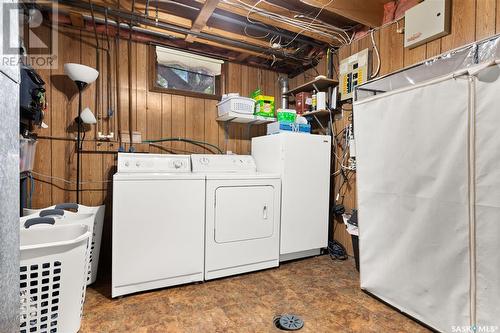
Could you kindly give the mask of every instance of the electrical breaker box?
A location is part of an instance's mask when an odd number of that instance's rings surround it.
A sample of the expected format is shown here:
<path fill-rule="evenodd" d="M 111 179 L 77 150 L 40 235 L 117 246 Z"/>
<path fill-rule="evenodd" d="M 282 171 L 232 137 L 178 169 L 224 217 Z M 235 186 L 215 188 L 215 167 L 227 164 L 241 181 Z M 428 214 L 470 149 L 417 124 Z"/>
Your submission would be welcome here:
<path fill-rule="evenodd" d="M 371 51 L 367 48 L 345 59 L 341 60 L 339 68 L 340 82 L 339 81 L 340 88 L 341 100 L 346 100 L 352 98 L 355 87 L 367 81 L 371 75 Z"/>
<path fill-rule="evenodd" d="M 404 46 L 406 47 L 413 48 L 450 33 L 451 6 L 451 0 L 426 0 L 411 8 L 405 12 L 405 31 Z"/>

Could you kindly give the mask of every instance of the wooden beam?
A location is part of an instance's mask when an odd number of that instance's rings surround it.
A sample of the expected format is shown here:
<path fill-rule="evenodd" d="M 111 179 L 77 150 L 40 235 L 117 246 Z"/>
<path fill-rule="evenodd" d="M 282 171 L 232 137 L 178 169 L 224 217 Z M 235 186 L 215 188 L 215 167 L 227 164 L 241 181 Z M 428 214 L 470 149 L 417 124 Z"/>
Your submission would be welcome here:
<path fill-rule="evenodd" d="M 335 45 L 340 43 L 332 38 L 314 32 L 306 31 L 299 27 L 297 27 L 265 17 L 255 12 L 250 15 L 251 19 L 273 26 L 303 35 L 317 40 L 323 42 Z M 257 5 L 256 8 L 281 14 L 289 18 L 293 18 L 293 14 L 287 9 L 267 2 L 255 0 L 241 0 L 251 7 Z M 242 16 L 246 18 L 248 13 L 248 9 L 241 8 L 229 3 L 220 2 L 217 8 L 228 12 Z M 204 3 L 204 0 L 194 0 L 200 3 Z"/>
<path fill-rule="evenodd" d="M 71 24 L 75 27 L 82 28 L 85 26 L 84 19 L 81 13 L 79 12 L 70 11 L 69 13 L 69 17 L 71 21 Z"/>
<path fill-rule="evenodd" d="M 220 29 L 209 27 L 204 27 L 202 31 L 209 34 L 225 37 L 229 40 L 233 40 L 245 42 L 252 45 L 269 48 L 269 43 L 264 40 L 253 38 L 235 33 L 230 32 Z M 249 55 L 251 55 L 266 59 L 274 59 L 270 55 L 257 52 L 212 41 L 199 37 L 195 41 L 199 43 L 235 51 Z M 158 27 L 153 27 L 141 24 L 140 27 L 151 31 L 168 34 L 179 39 L 185 39 L 187 35 L 180 33 Z M 189 21 L 189 27 L 192 27 L 191 20 L 180 17 L 174 15 L 168 14 L 169 22 L 160 19 L 160 12 L 159 15 L 159 21 L 176 25 L 176 22 L 186 23 L 185 19 Z M 114 8 L 118 8 L 110 4 L 111 0 L 92 0 L 93 4 Z M 59 9 L 67 11 L 67 12 L 74 11 L 74 7 L 70 7 L 65 5 L 59 4 Z M 79 9 L 79 14 L 90 15 L 90 11 Z M 96 18 L 104 19 L 103 15 L 95 13 Z M 150 13 L 149 18 L 155 12 L 150 8 Z M 121 0 L 121 4 L 129 0 Z M 140 6 L 135 5 L 136 11 Z M 126 9 L 122 6 L 121 6 L 122 10 Z"/>
<path fill-rule="evenodd" d="M 269 44 L 266 40 L 255 38 L 224 30 L 207 26 L 202 27 L 198 30 L 195 29 L 196 19 L 194 23 L 189 19 L 159 11 L 158 16 L 159 21 L 190 29 L 198 32 L 200 31 L 205 33 L 243 42 L 257 46 L 269 48 Z M 115 0 L 92 0 L 93 4 L 105 6 L 112 8 L 118 8 Z M 156 19 L 156 13 L 154 5 L 154 2 L 150 2 L 150 5 L 148 9 L 148 18 L 152 19 Z M 124 10 L 130 11 L 131 7 L 131 3 L 130 0 L 120 0 L 120 7 Z M 136 2 L 135 11 L 145 13 L 145 5 Z M 160 28 L 150 27 L 143 25 L 139 25 L 140 27 L 159 32 L 165 32 L 165 30 Z M 188 40 L 186 35 L 169 31 L 172 36 Z M 126 4 L 130 2 L 130 6 Z"/>
<path fill-rule="evenodd" d="M 247 59 L 250 55 L 249 55 L 245 53 L 241 53 L 236 59 L 235 57 L 235 61 L 240 62 L 242 62 Z"/>
<path fill-rule="evenodd" d="M 158 12 L 158 20 L 167 23 L 176 25 L 180 27 L 187 28 L 191 29 L 192 25 L 192 21 L 190 19 L 171 14 L 164 12 L 160 9 Z M 93 4 L 99 5 L 111 8 L 117 8 L 126 11 L 130 12 L 132 8 L 132 0 L 92 0 Z M 144 2 L 140 2 L 136 1 L 134 5 L 134 13 L 145 15 L 146 10 L 146 6 Z M 156 19 L 156 7 L 155 2 L 150 1 L 148 12 L 146 16 L 150 19 Z"/>
<path fill-rule="evenodd" d="M 199 32 L 205 27 L 208 20 L 216 8 L 220 1 L 221 0 L 206 0 L 198 15 L 192 25 L 191 30 L 195 32 Z M 189 33 L 186 38 L 186 42 L 192 42 L 197 38 Z"/>
<path fill-rule="evenodd" d="M 336 0 L 332 2 L 329 0 L 300 0 L 304 3 L 311 6 L 319 8 L 324 8 L 323 10 L 334 13 L 354 21 L 365 25 L 369 27 L 379 27 L 382 23 L 384 10 L 382 1 L 376 0 Z"/>

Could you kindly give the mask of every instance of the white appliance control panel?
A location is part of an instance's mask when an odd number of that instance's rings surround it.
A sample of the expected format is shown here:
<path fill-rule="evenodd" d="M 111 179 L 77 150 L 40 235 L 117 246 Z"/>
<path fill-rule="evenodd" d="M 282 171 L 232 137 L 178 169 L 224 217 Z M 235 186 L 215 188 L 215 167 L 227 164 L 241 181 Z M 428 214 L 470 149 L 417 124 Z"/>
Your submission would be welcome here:
<path fill-rule="evenodd" d="M 137 173 L 168 173 L 187 172 L 191 172 L 190 156 L 186 155 L 155 154 L 128 153 L 118 153 L 118 164 L 117 168 L 118 172 Z"/>
<path fill-rule="evenodd" d="M 232 172 L 253 173 L 257 170 L 255 162 L 252 156 L 248 155 L 216 155 L 194 154 L 191 157 L 193 172 Z"/>

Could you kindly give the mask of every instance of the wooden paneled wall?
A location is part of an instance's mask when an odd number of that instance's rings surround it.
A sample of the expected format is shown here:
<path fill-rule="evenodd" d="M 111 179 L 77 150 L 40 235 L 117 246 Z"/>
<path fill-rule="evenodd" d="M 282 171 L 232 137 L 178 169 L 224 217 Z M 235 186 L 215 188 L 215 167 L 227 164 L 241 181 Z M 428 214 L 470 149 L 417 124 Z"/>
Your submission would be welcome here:
<path fill-rule="evenodd" d="M 72 62 L 80 63 L 97 68 L 100 73 L 98 80 L 87 87 L 83 93 L 83 107 L 90 107 L 98 119 L 98 125 L 87 126 L 82 157 L 82 184 L 81 203 L 87 205 L 107 204 L 101 258 L 105 268 L 103 273 L 107 273 L 110 260 L 110 242 L 112 187 L 112 176 L 116 171 L 116 153 L 120 146 L 116 136 L 121 131 L 140 131 L 143 140 L 178 137 L 203 141 L 219 146 L 223 151 L 245 154 L 250 153 L 250 137 L 265 134 L 265 125 L 252 126 L 233 124 L 225 125 L 216 121 L 218 100 L 167 94 L 149 91 L 148 50 L 149 45 L 133 42 L 129 45 L 127 40 L 116 41 L 112 38 L 109 52 L 111 60 L 108 64 L 106 39 L 99 37 L 99 45 L 101 49 L 98 53 L 94 34 L 60 26 L 56 35 L 58 39 L 58 67 L 38 71 L 46 83 L 48 106 L 45 121 L 49 128 L 36 130 L 39 136 L 34 169 L 34 183 L 31 207 L 38 208 L 64 202 L 75 202 L 76 158 L 76 129 L 74 121 L 77 115 L 78 97 L 75 84 L 64 75 L 63 63 Z M 239 92 L 247 97 L 252 90 L 259 87 L 267 94 L 279 97 L 278 74 L 270 71 L 228 62 L 224 85 L 226 92 Z M 202 147 L 181 142 L 151 144 L 133 144 L 137 152 L 166 153 L 211 153 Z M 108 142 L 96 141 L 97 131 L 105 133 L 115 132 L 115 139 Z M 111 80 L 112 102 L 109 108 L 107 87 Z M 38 32 L 51 36 L 51 29 L 42 26 Z M 129 82 L 129 59 L 132 63 Z M 133 112 L 129 123 L 129 108 Z M 128 151 L 129 145 L 123 144 L 123 148 Z"/>
<path fill-rule="evenodd" d="M 452 14 L 451 33 L 448 35 L 410 50 L 403 47 L 404 35 L 397 32 L 398 27 L 404 27 L 404 19 L 396 23 L 384 27 L 374 33 L 374 38 L 380 52 L 381 64 L 379 76 L 387 74 L 423 61 L 445 52 L 478 40 L 500 33 L 500 0 L 452 0 Z M 338 57 L 334 60 L 338 63 L 339 59 L 343 59 L 365 48 L 373 49 L 371 37 L 368 35 L 360 39 L 356 40 L 350 45 L 342 47 L 338 52 Z M 349 181 L 349 186 L 343 189 L 345 196 L 344 204 L 348 211 L 356 207 L 355 176 Z M 335 238 L 345 245 L 348 250 L 352 249 L 350 238 L 343 226 L 338 225 L 335 234 Z M 348 121 L 345 116 L 342 120 L 337 121 L 337 130 L 341 130 Z M 375 69 L 377 64 L 375 55 L 372 63 Z M 341 179 L 337 176 L 337 188 Z"/>
<path fill-rule="evenodd" d="M 97 54 L 94 34 L 60 26 L 58 34 L 58 67 L 39 71 L 46 84 L 48 105 L 45 121 L 49 128 L 36 131 L 40 134 L 35 163 L 35 184 L 32 202 L 32 207 L 44 207 L 52 204 L 75 201 L 76 195 L 74 191 L 76 174 L 75 131 L 74 119 L 77 115 L 78 99 L 76 87 L 64 74 L 63 64 L 70 62 L 80 63 L 97 68 L 100 73 L 98 80 L 83 91 L 83 104 L 91 109 L 99 120 L 97 125 L 87 126 L 82 158 L 82 204 L 98 205 L 109 201 L 111 176 L 115 171 L 116 153 L 120 145 L 117 141 L 116 133 L 130 130 L 141 132 L 143 140 L 178 137 L 208 142 L 219 146 L 222 150 L 237 153 L 250 153 L 250 136 L 265 134 L 265 126 L 246 126 L 231 124 L 226 127 L 215 120 L 217 100 L 167 94 L 149 91 L 148 45 L 132 42 L 129 49 L 128 40 L 121 40 L 118 45 L 112 38 L 110 48 L 110 63 L 108 64 L 106 39 L 99 39 L 100 50 Z M 265 93 L 279 97 L 278 74 L 270 71 L 228 62 L 225 85 L 226 92 L 239 92 L 247 97 L 252 90 L 261 87 Z M 211 153 L 202 147 L 180 142 L 172 142 L 154 145 L 134 144 L 136 152 Z M 95 141 L 97 132 L 115 132 L 115 139 L 109 142 Z M 112 100 L 114 105 L 108 106 L 107 83 L 111 79 Z M 40 33 L 51 34 L 49 28 L 42 26 Z M 129 124 L 129 107 L 132 111 L 132 123 Z M 129 81 L 129 57 L 131 62 L 131 80 Z M 110 108 L 114 115 L 107 115 Z M 129 145 L 121 145 L 128 151 Z"/>

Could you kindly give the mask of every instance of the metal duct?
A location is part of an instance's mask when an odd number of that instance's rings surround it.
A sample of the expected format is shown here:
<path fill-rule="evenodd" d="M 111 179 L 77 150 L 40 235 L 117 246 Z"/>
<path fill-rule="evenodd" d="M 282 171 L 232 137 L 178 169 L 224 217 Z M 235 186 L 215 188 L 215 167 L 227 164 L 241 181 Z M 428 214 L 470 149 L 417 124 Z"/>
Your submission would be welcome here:
<path fill-rule="evenodd" d="M 281 97 L 281 108 L 283 109 L 287 109 L 289 105 L 289 99 L 287 93 L 289 89 L 289 81 L 288 76 L 280 75 L 278 79 L 280 85 Z"/>

